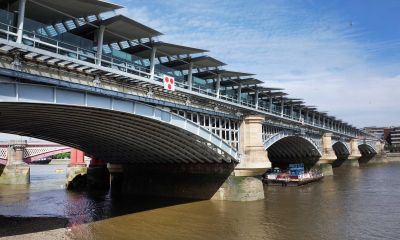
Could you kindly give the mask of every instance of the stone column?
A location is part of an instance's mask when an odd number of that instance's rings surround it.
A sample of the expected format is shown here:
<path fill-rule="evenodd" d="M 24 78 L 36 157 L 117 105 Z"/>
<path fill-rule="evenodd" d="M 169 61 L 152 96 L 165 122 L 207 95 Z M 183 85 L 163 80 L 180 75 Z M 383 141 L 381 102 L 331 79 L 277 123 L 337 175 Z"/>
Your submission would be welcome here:
<path fill-rule="evenodd" d="M 352 139 L 350 142 L 350 147 L 349 152 L 350 150 L 350 156 L 349 154 L 347 165 L 358 167 L 359 167 L 359 161 L 358 161 L 361 156 L 361 154 L 358 148 L 358 139 Z"/>
<path fill-rule="evenodd" d="M 240 139 L 239 150 L 241 154 L 241 159 L 239 164 L 235 168 L 233 172 L 214 196 L 213 199 L 220 200 L 243 201 L 250 201 L 262 199 L 264 198 L 264 193 L 263 184 L 261 180 L 261 175 L 265 173 L 267 169 L 271 167 L 267 152 L 264 148 L 262 137 L 262 122 L 266 119 L 262 116 L 256 116 L 249 116 L 243 119 L 240 125 Z"/>
<path fill-rule="evenodd" d="M 28 143 L 24 140 L 25 141 L 13 141 L 9 143 L 7 155 L 8 161 L 2 172 L 0 172 L 0 184 L 30 184 L 30 169 L 29 165 L 23 162 L 25 149 Z"/>
<path fill-rule="evenodd" d="M 325 176 L 333 175 L 332 164 L 336 159 L 336 156 L 334 151 L 332 147 L 332 141 L 331 136 L 332 138 L 332 133 L 325 133 L 322 137 L 322 155 L 317 163 L 320 167 L 322 171 Z"/>
<path fill-rule="evenodd" d="M 70 155 L 70 162 L 68 166 L 66 177 L 66 188 L 70 190 L 82 189 L 86 187 L 87 169 L 87 167 L 84 161 L 84 154 L 83 152 L 76 149 L 72 149 Z"/>
<path fill-rule="evenodd" d="M 382 141 L 378 140 L 377 142 L 376 140 L 375 147 L 376 151 L 378 156 L 383 157 L 385 157 L 384 144 Z"/>
<path fill-rule="evenodd" d="M 121 164 L 112 164 L 108 163 L 107 166 L 108 170 L 110 174 L 110 180 L 111 194 L 118 194 L 122 193 L 122 186 L 124 178 L 123 171 L 123 165 Z"/>
<path fill-rule="evenodd" d="M 110 186 L 110 174 L 108 170 L 106 162 L 98 159 L 92 155 L 92 159 L 90 163 L 89 167 L 87 171 L 87 188 L 90 190 L 108 190 Z"/>

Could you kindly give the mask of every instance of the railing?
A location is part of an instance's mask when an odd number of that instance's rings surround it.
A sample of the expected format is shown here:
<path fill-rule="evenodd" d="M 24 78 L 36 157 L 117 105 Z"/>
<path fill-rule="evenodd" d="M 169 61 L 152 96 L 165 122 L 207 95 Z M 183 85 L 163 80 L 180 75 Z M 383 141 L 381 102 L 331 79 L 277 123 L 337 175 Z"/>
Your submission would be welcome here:
<path fill-rule="evenodd" d="M 93 50 L 88 49 L 75 46 L 69 43 L 59 41 L 53 38 L 25 30 L 23 33 L 23 39 L 22 43 L 25 45 L 44 50 L 68 57 L 69 58 L 78 60 L 117 70 L 121 72 L 131 74 L 149 79 L 151 78 L 148 67 L 145 67 L 132 62 L 128 62 L 112 56 L 108 54 L 104 54 L 100 62 L 98 61 L 97 52 Z M 238 99 L 227 95 L 220 94 L 218 95 L 215 90 L 198 86 L 192 86 L 191 91 L 223 100 L 229 102 L 237 104 L 257 110 L 271 114 L 284 119 L 296 121 L 301 124 L 308 124 L 312 126 L 329 130 L 333 130 L 332 126 L 328 128 L 326 126 L 308 121 L 304 121 L 301 117 L 297 117 L 286 114 L 282 114 L 277 108 L 273 106 L 272 109 L 263 107 L 256 108 L 254 102 L 241 100 L 239 103 Z M 17 37 L 16 28 L 7 24 L 0 23 L 0 38 L 6 39 L 8 41 L 15 41 Z M 154 80 L 162 83 L 164 72 L 155 72 Z M 189 89 L 188 84 L 181 82 L 177 82 L 177 88 Z M 343 134 L 350 135 L 347 132 L 337 131 Z"/>

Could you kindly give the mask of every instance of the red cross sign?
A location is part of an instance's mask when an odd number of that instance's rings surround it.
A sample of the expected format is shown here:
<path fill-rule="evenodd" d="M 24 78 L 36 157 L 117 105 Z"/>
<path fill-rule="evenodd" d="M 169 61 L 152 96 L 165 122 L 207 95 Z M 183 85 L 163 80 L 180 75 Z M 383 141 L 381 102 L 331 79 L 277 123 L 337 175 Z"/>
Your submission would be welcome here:
<path fill-rule="evenodd" d="M 174 77 L 168 76 L 169 75 L 164 75 L 163 80 L 164 85 L 164 89 L 171 90 L 169 91 L 174 91 L 175 89 L 175 81 Z"/>

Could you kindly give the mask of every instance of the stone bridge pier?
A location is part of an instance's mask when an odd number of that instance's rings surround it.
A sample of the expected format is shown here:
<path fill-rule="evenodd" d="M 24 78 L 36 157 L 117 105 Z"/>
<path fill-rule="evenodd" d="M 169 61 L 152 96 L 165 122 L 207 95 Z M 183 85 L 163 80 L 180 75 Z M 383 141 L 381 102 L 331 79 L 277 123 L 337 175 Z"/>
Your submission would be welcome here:
<path fill-rule="evenodd" d="M 332 133 L 325 133 L 322 138 L 322 155 L 320 159 L 317 163 L 320 167 L 325 176 L 333 175 L 333 171 L 332 167 L 334 164 L 334 162 L 340 162 L 338 166 L 342 165 L 358 167 L 359 165 L 359 160 L 362 156 L 359 150 L 358 139 L 351 139 L 346 148 L 346 143 L 340 142 L 335 143 L 337 144 L 332 144 Z M 342 147 L 341 149 L 336 145 L 341 145 Z"/>
<path fill-rule="evenodd" d="M 262 124 L 266 118 L 262 116 L 255 115 L 253 116 L 249 116 L 243 119 L 240 126 L 240 144 L 239 151 L 241 154 L 241 160 L 232 173 L 213 197 L 213 199 L 223 200 L 244 201 L 248 201 L 262 199 L 264 198 L 264 193 L 263 184 L 261 180 L 261 175 L 265 173 L 267 169 L 271 167 L 271 163 L 269 160 L 267 151 L 265 151 L 262 139 Z"/>
<path fill-rule="evenodd" d="M 99 159 L 92 155 L 89 166 L 87 166 L 84 160 L 85 153 L 82 151 L 76 149 L 72 149 L 71 152 L 70 164 L 68 166 L 66 186 L 67 189 L 77 189 L 100 190 L 108 190 L 110 186 L 110 174 L 107 168 L 107 163 Z"/>
<path fill-rule="evenodd" d="M 345 164 L 356 167 L 359 167 L 359 160 L 361 157 L 362 156 L 360 150 L 359 152 L 358 141 L 357 139 L 351 139 L 350 144 L 350 154 L 347 160 L 346 162 L 345 160 Z"/>
<path fill-rule="evenodd" d="M 322 136 L 321 143 L 321 150 L 322 155 L 317 163 L 320 167 L 322 171 L 325 176 L 333 175 L 332 164 L 337 158 L 333 149 L 332 144 L 332 133 L 326 133 Z"/>
<path fill-rule="evenodd" d="M 8 146 L 7 151 L 7 163 L 0 174 L 0 184 L 29 184 L 30 180 L 30 169 L 28 164 L 24 163 L 23 158 L 24 160 L 24 155 L 25 149 L 27 145 L 27 141 L 11 141 Z"/>

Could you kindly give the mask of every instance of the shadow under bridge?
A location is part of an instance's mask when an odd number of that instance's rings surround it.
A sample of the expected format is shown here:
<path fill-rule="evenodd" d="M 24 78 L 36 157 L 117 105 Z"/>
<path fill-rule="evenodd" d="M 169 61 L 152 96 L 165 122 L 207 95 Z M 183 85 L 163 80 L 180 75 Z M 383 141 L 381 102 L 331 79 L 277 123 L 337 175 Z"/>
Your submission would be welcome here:
<path fill-rule="evenodd" d="M 295 135 L 280 133 L 278 133 L 265 140 L 264 145 L 265 148 L 268 153 L 268 157 L 271 162 L 273 167 L 279 167 L 285 169 L 292 163 L 304 163 L 306 168 L 311 168 L 318 161 L 321 156 L 320 152 L 317 145 L 310 139 L 301 135 Z"/>

